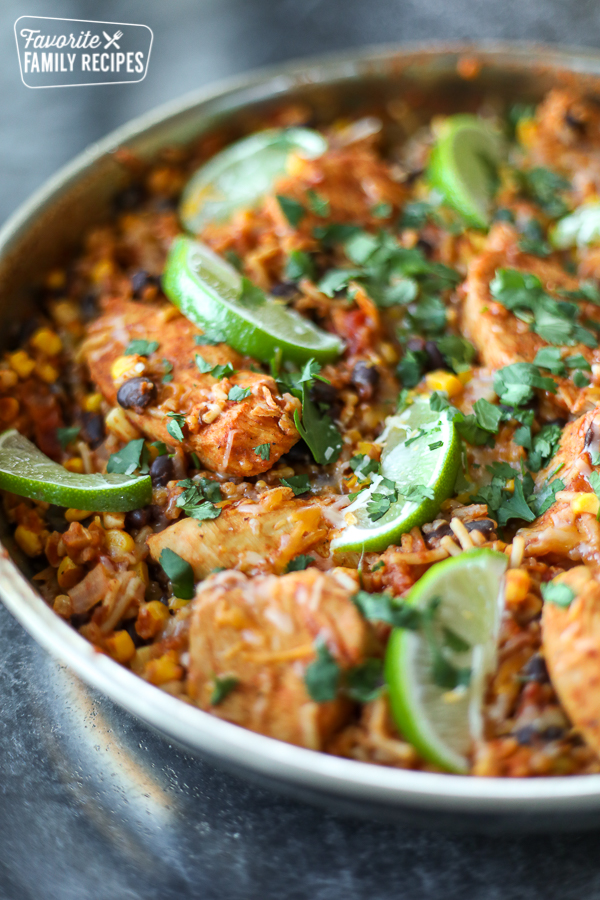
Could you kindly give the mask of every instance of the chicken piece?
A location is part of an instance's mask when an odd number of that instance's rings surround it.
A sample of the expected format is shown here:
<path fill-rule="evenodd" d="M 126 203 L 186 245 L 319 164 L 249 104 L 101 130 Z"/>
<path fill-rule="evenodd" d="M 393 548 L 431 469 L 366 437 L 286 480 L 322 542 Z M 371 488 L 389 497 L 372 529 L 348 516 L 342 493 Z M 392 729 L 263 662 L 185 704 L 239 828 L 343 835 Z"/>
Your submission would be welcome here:
<path fill-rule="evenodd" d="M 530 526 L 522 529 L 518 532 L 525 540 L 526 553 L 531 556 L 544 557 L 559 563 L 585 561 L 591 564 L 600 563 L 600 526 L 594 513 L 573 506 L 570 495 L 562 496 L 559 491 L 557 501 Z M 600 449 L 600 408 L 596 408 L 564 427 L 558 450 L 545 469 L 541 470 L 535 477 L 536 490 L 540 490 L 555 478 L 562 480 L 565 492 L 593 492 L 587 477 L 599 467 L 592 465 L 592 458 Z"/>
<path fill-rule="evenodd" d="M 544 654 L 552 684 L 572 722 L 595 752 L 600 754 L 600 585 L 587 567 L 579 566 L 559 576 L 553 581 L 567 584 L 577 594 L 568 607 L 562 607 L 548 601 L 544 605 L 542 615 L 542 635 Z"/>
<path fill-rule="evenodd" d="M 359 587 L 355 571 L 339 569 L 326 573 L 310 568 L 279 577 L 271 575 L 251 578 L 235 571 L 213 575 L 201 584 L 192 605 L 189 651 L 188 692 L 198 706 L 245 728 L 294 744 L 317 750 L 346 722 L 352 706 L 341 697 L 322 703 L 313 701 L 307 691 L 304 679 L 307 668 L 316 658 L 315 640 L 320 637 L 342 671 L 363 662 L 370 636 L 369 627 L 350 598 Z M 212 703 L 215 680 L 224 677 L 237 678 L 237 685 L 217 706 Z"/>
<path fill-rule="evenodd" d="M 205 577 L 216 568 L 236 568 L 246 572 L 283 572 L 294 557 L 314 548 L 327 537 L 331 525 L 327 517 L 329 504 L 317 498 L 294 498 L 290 488 L 278 487 L 264 493 L 258 502 L 243 501 L 225 508 L 218 518 L 199 522 L 192 518 L 182 519 L 148 539 L 148 545 L 152 558 L 158 562 L 163 549 L 168 548 L 190 563 L 198 580 Z"/>
<path fill-rule="evenodd" d="M 562 173 L 571 181 L 576 197 L 580 201 L 600 190 L 600 107 L 597 102 L 584 97 L 577 91 L 569 87 L 551 90 L 536 111 L 535 124 L 527 141 L 527 149 L 534 164 L 548 167 Z"/>
<path fill-rule="evenodd" d="M 500 224 L 491 229 L 487 250 L 471 262 L 465 284 L 465 297 L 461 315 L 463 332 L 475 345 L 484 364 L 491 369 L 498 369 L 517 362 L 534 362 L 537 351 L 549 345 L 544 339 L 530 329 L 529 324 L 521 320 L 492 297 L 489 286 L 499 268 L 510 268 L 533 274 L 539 278 L 544 289 L 552 293 L 559 289 L 573 291 L 578 290 L 578 281 L 570 275 L 553 258 L 544 259 L 524 253 L 519 249 L 517 232 L 508 225 Z M 556 378 L 558 389 L 557 395 L 547 395 L 559 406 L 577 415 L 598 400 L 598 390 L 593 386 L 585 390 L 577 387 L 569 378 Z M 591 349 L 583 344 L 568 346 L 568 356 L 581 354 L 590 365 L 600 363 L 600 348 Z M 590 319 L 600 325 L 600 309 L 596 304 L 579 301 L 580 321 Z"/>
<path fill-rule="evenodd" d="M 219 473 L 246 477 L 264 472 L 296 443 L 298 436 L 293 420 L 293 413 L 301 403 L 289 394 L 280 395 L 273 377 L 248 370 L 248 361 L 226 345 L 198 346 L 193 338 L 201 332 L 171 305 L 153 305 L 120 300 L 110 300 L 103 315 L 90 324 L 87 337 L 81 348 L 81 356 L 89 366 L 91 378 L 109 403 L 116 405 L 119 401 L 131 423 L 149 439 L 173 445 L 176 440 L 167 430 L 169 412 L 185 416 L 183 448 L 196 453 L 204 466 Z M 139 356 L 125 357 L 124 369 L 118 368 L 128 344 L 135 339 L 158 342 L 158 349 L 147 358 Z M 197 353 L 211 366 L 231 364 L 238 372 L 221 380 L 200 371 L 196 363 Z M 235 402 L 228 399 L 228 393 L 234 385 L 251 390 L 251 395 Z M 261 444 L 270 444 L 270 458 L 264 459 L 254 451 Z M 164 384 L 165 362 L 172 366 L 172 380 Z"/>

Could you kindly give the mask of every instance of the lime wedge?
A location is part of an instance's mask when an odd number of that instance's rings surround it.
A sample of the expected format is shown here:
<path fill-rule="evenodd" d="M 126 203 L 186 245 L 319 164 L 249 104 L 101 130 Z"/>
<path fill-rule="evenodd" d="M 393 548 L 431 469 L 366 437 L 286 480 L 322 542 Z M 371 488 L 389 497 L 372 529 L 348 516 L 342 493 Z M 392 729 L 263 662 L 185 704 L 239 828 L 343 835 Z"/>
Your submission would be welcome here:
<path fill-rule="evenodd" d="M 446 411 L 438 413 L 431 410 L 428 397 L 419 397 L 402 414 L 388 417 L 385 429 L 378 442 L 383 444 L 380 473 L 371 476 L 371 483 L 344 512 L 357 520 L 347 525 L 331 544 L 332 551 L 349 550 L 383 550 L 412 528 L 432 520 L 439 510 L 441 503 L 452 495 L 460 461 L 460 439 Z M 377 499 L 389 491 L 385 479 L 395 484 L 398 498 L 380 518 L 375 506 L 385 506 L 386 502 Z"/>
<path fill-rule="evenodd" d="M 589 203 L 581 206 L 573 212 L 559 220 L 549 231 L 550 242 L 556 249 L 567 249 L 577 246 L 585 246 L 600 243 L 600 203 Z"/>
<path fill-rule="evenodd" d="M 432 151 L 427 172 L 429 183 L 441 193 L 446 203 L 462 215 L 469 225 L 479 228 L 487 228 L 490 221 L 492 201 L 496 187 L 498 165 L 502 157 L 503 143 L 499 133 L 477 116 L 462 114 L 449 117 L 444 123 Z"/>
<path fill-rule="evenodd" d="M 30 499 L 44 501 L 64 507 L 99 512 L 124 512 L 148 505 L 152 498 L 152 488 L 150 476 L 133 477 L 115 474 L 77 474 L 69 471 L 43 454 L 35 445 L 12 428 L 0 435 L 0 488 Z"/>
<path fill-rule="evenodd" d="M 325 332 L 276 298 L 264 296 L 257 290 L 246 297 L 242 294 L 243 279 L 236 269 L 203 244 L 180 235 L 174 242 L 168 257 L 163 278 L 163 289 L 169 298 L 189 320 L 211 335 L 219 335 L 220 339 L 239 352 L 268 363 L 279 349 L 284 359 L 301 364 L 313 358 L 322 363 L 334 360 L 343 351 L 343 343 L 338 337 Z"/>
<path fill-rule="evenodd" d="M 416 631 L 398 628 L 393 631 L 386 650 L 385 673 L 393 717 L 403 736 L 415 746 L 425 759 L 444 769 L 464 774 L 468 768 L 468 755 L 472 740 L 482 737 L 482 706 L 487 677 L 495 670 L 498 635 L 503 604 L 503 577 L 509 560 L 503 553 L 485 549 L 476 549 L 437 563 L 416 583 L 406 601 L 422 610 L 421 625 Z"/>
<path fill-rule="evenodd" d="M 308 158 L 316 158 L 327 150 L 327 142 L 319 132 L 305 128 L 290 128 L 286 129 L 269 129 L 246 137 L 223 150 L 201 167 L 192 177 L 184 191 L 180 207 L 180 218 L 185 228 L 195 235 L 211 222 L 223 223 L 230 219 L 237 209 L 255 207 L 272 188 L 277 178 L 284 174 L 290 154 L 296 152 Z"/>

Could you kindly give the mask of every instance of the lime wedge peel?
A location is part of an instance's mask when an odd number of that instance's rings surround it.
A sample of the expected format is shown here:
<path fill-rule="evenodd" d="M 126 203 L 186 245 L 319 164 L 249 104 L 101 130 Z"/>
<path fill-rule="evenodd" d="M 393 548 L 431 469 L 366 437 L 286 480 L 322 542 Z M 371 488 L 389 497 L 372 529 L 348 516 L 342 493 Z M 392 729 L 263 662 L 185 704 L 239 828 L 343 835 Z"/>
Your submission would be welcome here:
<path fill-rule="evenodd" d="M 327 140 L 318 132 L 307 128 L 293 127 L 285 129 L 270 129 L 255 133 L 227 147 L 196 171 L 185 188 L 180 205 L 180 218 L 185 228 L 193 234 L 197 234 L 211 222 L 224 223 L 239 209 L 255 207 L 267 193 L 271 191 L 276 180 L 285 173 L 290 155 L 295 152 L 307 158 L 315 158 L 323 154 L 327 148 Z"/>
<path fill-rule="evenodd" d="M 441 193 L 446 203 L 460 213 L 470 226 L 486 229 L 490 223 L 492 202 L 494 191 L 494 171 L 503 157 L 503 141 L 499 133 L 483 120 L 473 115 L 462 114 L 449 117 L 444 123 L 432 151 L 427 171 L 427 177 L 431 186 Z"/>
<path fill-rule="evenodd" d="M 438 413 L 431 410 L 428 397 L 419 397 L 403 413 L 387 418 L 384 432 L 377 441 L 385 446 L 381 458 L 381 475 L 374 475 L 370 484 L 344 512 L 357 518 L 355 523 L 347 525 L 331 543 L 331 551 L 382 551 L 414 527 L 432 520 L 439 510 L 441 503 L 452 495 L 460 463 L 461 443 L 455 428 L 445 411 Z M 396 483 L 399 500 L 392 504 L 384 516 L 374 522 L 369 518 L 366 507 L 384 477 Z M 416 485 L 424 485 L 434 496 L 418 501 L 408 501 L 402 497 L 403 492 Z M 441 446 L 429 448 L 441 442 Z"/>
<path fill-rule="evenodd" d="M 150 476 L 133 477 L 116 474 L 74 474 L 50 459 L 18 431 L 12 429 L 0 435 L 0 488 L 30 499 L 48 502 L 63 507 L 100 512 L 125 512 L 148 505 L 152 498 L 152 486 Z"/>
<path fill-rule="evenodd" d="M 450 654 L 456 667 L 471 669 L 469 685 L 449 691 L 435 684 L 433 677 L 431 648 L 423 632 L 397 628 L 393 631 L 386 650 L 385 671 L 392 714 L 399 730 L 429 762 L 451 772 L 466 773 L 469 766 L 468 755 L 473 740 L 482 737 L 482 706 L 488 677 L 496 668 L 497 644 L 504 599 L 503 577 L 509 561 L 504 554 L 489 549 L 474 549 L 436 564 L 417 582 L 408 595 L 407 602 L 425 610 L 435 597 L 441 601 L 435 613 L 435 629 L 441 643 L 445 627 L 468 645 L 469 649 Z"/>
<path fill-rule="evenodd" d="M 270 362 L 277 351 L 281 351 L 283 359 L 302 364 L 313 358 L 322 363 L 333 361 L 343 350 L 343 342 L 336 336 L 323 331 L 278 299 L 267 296 L 263 303 L 242 304 L 239 299 L 242 289 L 242 277 L 236 269 L 216 254 L 206 245 L 180 235 L 174 242 L 168 257 L 163 278 L 163 289 L 169 298 L 187 318 L 207 333 L 220 335 L 227 344 L 239 352 L 265 362 Z"/>

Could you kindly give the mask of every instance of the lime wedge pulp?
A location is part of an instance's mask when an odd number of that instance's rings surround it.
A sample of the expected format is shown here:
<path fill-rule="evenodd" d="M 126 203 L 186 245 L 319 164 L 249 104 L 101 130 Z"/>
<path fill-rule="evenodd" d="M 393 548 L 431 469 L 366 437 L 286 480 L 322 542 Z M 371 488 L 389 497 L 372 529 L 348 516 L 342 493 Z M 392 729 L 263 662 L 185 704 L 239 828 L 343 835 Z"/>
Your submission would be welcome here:
<path fill-rule="evenodd" d="M 553 247 L 560 249 L 567 249 L 577 246 L 583 247 L 600 243 L 600 202 L 583 204 L 568 215 L 558 220 L 549 232 L 550 241 Z"/>
<path fill-rule="evenodd" d="M 70 508 L 100 512 L 123 512 L 147 506 L 152 500 L 152 488 L 150 476 L 133 477 L 117 474 L 77 474 L 69 471 L 43 454 L 34 444 L 12 428 L 0 435 L 0 488 L 21 496 Z"/>
<path fill-rule="evenodd" d="M 211 335 L 218 334 L 223 341 L 239 352 L 268 363 L 279 349 L 284 359 L 301 364 L 313 358 L 322 364 L 336 359 L 342 351 L 343 343 L 339 338 L 322 330 L 276 298 L 269 297 L 241 303 L 242 278 L 236 269 L 203 244 L 180 235 L 174 242 L 168 257 L 163 278 L 163 289 L 169 298 L 189 320 Z"/>
<path fill-rule="evenodd" d="M 385 429 L 379 440 L 384 446 L 381 458 L 381 476 L 373 476 L 370 487 L 364 490 L 346 510 L 357 521 L 347 525 L 331 544 L 332 551 L 348 550 L 359 551 L 383 550 L 411 529 L 433 519 L 443 501 L 452 495 L 460 463 L 460 439 L 446 411 L 438 413 L 431 410 L 428 397 L 419 397 L 403 413 L 387 418 Z M 393 502 L 385 514 L 374 521 L 370 512 L 373 496 L 381 492 L 381 477 L 395 483 L 399 500 Z M 404 496 L 417 486 L 422 486 L 430 496 L 409 500 Z"/>
<path fill-rule="evenodd" d="M 392 714 L 400 732 L 429 761 L 446 770 L 463 773 L 468 769 L 468 755 L 473 739 L 482 737 L 482 706 L 487 677 L 495 670 L 497 642 L 503 603 L 503 577 L 509 560 L 504 554 L 486 549 L 475 549 L 435 564 L 416 584 L 409 593 L 407 602 L 424 610 L 435 604 L 429 635 L 423 630 L 394 629 L 386 650 L 385 671 Z M 443 658 L 442 663 L 466 674 L 461 685 L 452 689 L 436 682 L 433 640 Z"/>
<path fill-rule="evenodd" d="M 503 143 L 499 134 L 483 120 L 474 115 L 460 114 L 446 118 L 432 151 L 427 171 L 429 184 L 441 193 L 446 203 L 462 215 L 468 224 L 477 228 L 487 228 L 490 222 L 491 204 L 495 191 L 496 171 L 502 157 Z"/>
<path fill-rule="evenodd" d="M 220 223 L 228 221 L 237 209 L 251 208 L 257 205 L 265 194 L 269 193 L 278 177 L 284 174 L 291 153 L 296 152 L 307 158 L 316 158 L 327 150 L 327 142 L 319 132 L 307 128 L 294 127 L 285 129 L 278 128 L 261 131 L 240 140 L 223 150 L 196 171 L 185 188 L 180 205 L 180 217 L 185 229 L 196 235 L 208 224 L 214 222 Z"/>

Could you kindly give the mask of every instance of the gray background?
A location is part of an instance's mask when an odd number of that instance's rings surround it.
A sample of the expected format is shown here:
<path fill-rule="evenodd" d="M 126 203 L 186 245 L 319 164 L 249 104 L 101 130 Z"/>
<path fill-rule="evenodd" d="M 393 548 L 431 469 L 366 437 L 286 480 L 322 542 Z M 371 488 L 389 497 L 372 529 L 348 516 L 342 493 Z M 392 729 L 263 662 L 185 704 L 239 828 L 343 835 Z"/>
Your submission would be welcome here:
<path fill-rule="evenodd" d="M 359 900 L 439 900 L 592 900 L 600 895 L 599 834 L 540 837 L 459 836 L 351 820 L 295 803 L 243 783 L 181 753 L 103 699 L 89 694 L 35 645 L 4 610 L 0 611 L 0 900 L 162 900 L 198 898 L 209 900 Z M 383 41 L 500 38 L 600 45 L 600 8 L 591 0 L 370 0 L 88 0 L 3 0 L 0 9 L 0 221 L 67 159 L 114 127 L 157 104 L 213 80 L 278 60 Z M 155 41 L 147 79 L 138 85 L 29 91 L 20 81 L 13 30 L 14 20 L 25 14 L 140 22 L 154 28 Z"/>

